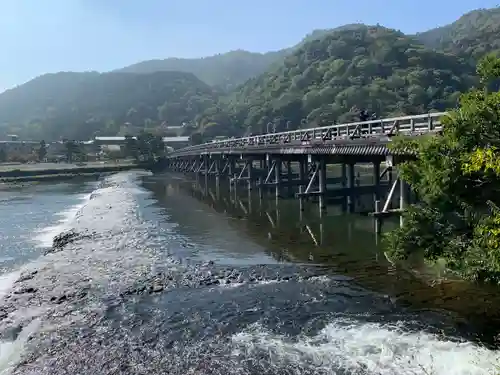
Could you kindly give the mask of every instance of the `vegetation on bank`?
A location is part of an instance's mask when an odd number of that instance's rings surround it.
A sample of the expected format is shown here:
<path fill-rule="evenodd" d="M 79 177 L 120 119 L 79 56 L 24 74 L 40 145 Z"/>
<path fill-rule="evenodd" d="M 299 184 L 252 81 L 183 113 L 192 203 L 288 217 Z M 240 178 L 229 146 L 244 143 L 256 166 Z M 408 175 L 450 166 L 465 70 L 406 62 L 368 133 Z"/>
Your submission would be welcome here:
<path fill-rule="evenodd" d="M 467 279 L 500 283 L 500 93 L 497 89 L 500 76 L 500 59 L 493 55 L 488 55 L 479 62 L 477 69 L 481 87 L 462 94 L 459 107 L 443 119 L 444 128 L 441 136 L 432 136 L 411 140 L 401 139 L 392 146 L 396 149 L 411 148 L 417 153 L 418 159 L 403 164 L 400 169 L 401 177 L 409 183 L 419 197 L 419 203 L 409 206 L 403 214 L 404 225 L 388 234 L 386 239 L 391 257 L 403 259 L 415 253 L 422 253 L 425 259 L 432 261 L 440 258 L 446 260 L 448 267 Z"/>

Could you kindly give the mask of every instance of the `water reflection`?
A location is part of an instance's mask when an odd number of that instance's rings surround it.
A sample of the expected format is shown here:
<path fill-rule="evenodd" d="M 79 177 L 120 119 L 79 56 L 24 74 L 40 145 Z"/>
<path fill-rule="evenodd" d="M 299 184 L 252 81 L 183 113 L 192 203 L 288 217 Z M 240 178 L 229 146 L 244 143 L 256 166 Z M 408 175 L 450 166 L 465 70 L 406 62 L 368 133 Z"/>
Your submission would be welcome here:
<path fill-rule="evenodd" d="M 183 207 L 183 217 L 180 221 L 180 231 L 190 228 L 190 237 L 195 232 L 204 231 L 204 238 L 216 243 L 221 236 L 227 238 L 229 231 L 233 237 L 232 247 L 226 247 L 226 251 L 237 252 L 264 252 L 279 262 L 289 262 L 321 264 L 335 272 L 352 278 L 354 282 L 387 296 L 393 301 L 413 309 L 445 310 L 455 315 L 458 321 L 463 318 L 470 320 L 477 326 L 482 339 L 491 342 L 500 328 L 500 295 L 496 287 L 474 285 L 464 281 L 439 279 L 429 268 L 422 264 L 418 267 L 398 266 L 387 260 L 374 229 L 373 219 L 359 214 L 342 214 L 342 207 L 329 206 L 327 215 L 320 219 L 316 203 L 306 203 L 302 212 L 298 200 L 292 199 L 275 200 L 273 196 L 266 195 L 261 199 L 257 188 L 250 192 L 246 188 L 232 189 L 223 184 L 219 186 L 210 181 L 182 178 L 177 175 L 157 178 L 155 183 L 147 185 L 154 193 L 161 205 L 169 211 L 175 205 Z M 386 226 L 388 230 L 397 225 L 397 221 Z M 225 217 L 223 226 L 221 216 L 215 218 L 214 213 Z M 210 224 L 210 231 L 203 230 Z M 200 202 L 194 207 L 194 201 Z"/>

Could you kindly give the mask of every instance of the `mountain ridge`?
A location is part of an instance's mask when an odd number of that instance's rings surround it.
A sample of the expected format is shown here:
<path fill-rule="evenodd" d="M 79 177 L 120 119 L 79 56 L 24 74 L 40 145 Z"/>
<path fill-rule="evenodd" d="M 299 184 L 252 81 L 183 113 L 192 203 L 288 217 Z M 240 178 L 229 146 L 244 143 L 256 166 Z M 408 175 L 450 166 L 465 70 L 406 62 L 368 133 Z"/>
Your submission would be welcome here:
<path fill-rule="evenodd" d="M 109 72 L 70 72 L 48 73 L 0 94 L 0 136 L 12 133 L 34 138 L 66 136 L 81 139 L 98 134 L 114 135 L 126 131 L 116 124 L 133 123 L 136 128 L 157 129 L 164 121 L 177 125 L 185 121 L 193 125 L 185 131 L 199 133 L 205 138 L 220 134 L 237 135 L 249 131 L 262 131 L 264 123 L 273 122 L 279 128 L 292 119 L 298 127 L 298 120 L 307 119 L 310 125 L 346 119 L 355 115 L 349 107 L 353 104 L 372 109 L 380 114 L 424 111 L 452 106 L 463 86 L 473 84 L 474 65 L 478 57 L 500 47 L 500 10 L 495 8 L 467 13 L 452 24 L 411 35 L 377 25 L 351 24 L 325 30 L 314 30 L 293 47 L 263 54 L 239 50 L 198 59 L 167 59 L 177 70 L 165 69 L 165 60 L 148 60 Z M 364 37 L 362 45 L 356 38 L 356 34 Z"/>

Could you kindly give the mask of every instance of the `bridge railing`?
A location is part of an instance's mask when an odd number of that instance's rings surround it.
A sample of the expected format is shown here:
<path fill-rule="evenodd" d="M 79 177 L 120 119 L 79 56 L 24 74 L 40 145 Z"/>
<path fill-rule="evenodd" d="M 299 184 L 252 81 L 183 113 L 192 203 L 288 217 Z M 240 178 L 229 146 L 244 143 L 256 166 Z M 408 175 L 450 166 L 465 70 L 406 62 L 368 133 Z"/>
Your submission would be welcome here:
<path fill-rule="evenodd" d="M 198 145 L 189 146 L 170 153 L 170 156 L 174 157 L 180 154 L 193 154 L 214 151 L 218 149 L 240 149 L 250 147 L 262 147 L 270 145 L 305 144 L 315 144 L 335 140 L 364 139 L 388 137 L 400 134 L 410 134 L 417 135 L 431 132 L 440 131 L 442 127 L 440 119 L 447 112 L 438 112 L 419 115 L 407 116 L 341 124 L 274 133 L 268 133 L 239 138 L 234 138 L 211 142 Z"/>

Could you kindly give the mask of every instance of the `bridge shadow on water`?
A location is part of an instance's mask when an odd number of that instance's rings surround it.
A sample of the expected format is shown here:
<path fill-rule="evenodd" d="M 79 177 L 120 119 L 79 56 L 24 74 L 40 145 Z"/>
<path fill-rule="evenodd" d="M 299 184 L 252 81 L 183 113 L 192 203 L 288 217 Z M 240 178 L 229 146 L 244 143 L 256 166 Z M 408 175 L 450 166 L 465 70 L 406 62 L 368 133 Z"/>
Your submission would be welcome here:
<path fill-rule="evenodd" d="M 236 232 L 249 238 L 276 261 L 309 264 L 319 264 L 329 268 L 334 272 L 350 278 L 363 287 L 388 296 L 396 303 L 411 308 L 446 312 L 454 316 L 459 324 L 463 318 L 477 327 L 478 338 L 488 344 L 496 346 L 496 337 L 500 330 L 500 289 L 493 286 L 482 286 L 451 278 L 444 279 L 439 270 L 433 269 L 420 262 L 395 265 L 386 259 L 380 237 L 375 232 L 373 218 L 359 213 L 346 214 L 340 206 L 329 205 L 326 214 L 320 217 L 317 202 L 305 202 L 302 212 L 296 199 L 277 199 L 271 194 L 265 194 L 261 200 L 257 188 L 249 192 L 246 186 L 231 190 L 227 184 L 216 185 L 212 180 L 197 179 L 175 174 L 153 177 L 147 185 L 160 203 L 173 199 L 193 197 L 204 203 L 207 210 L 213 210 L 226 217 L 229 224 Z M 357 207 L 362 211 L 366 211 L 366 205 L 370 205 L 370 197 L 365 200 L 361 197 Z M 383 229 L 388 230 L 396 227 L 400 221 L 396 219 L 386 223 Z M 182 218 L 175 217 L 179 225 L 183 225 Z M 210 233 L 212 237 L 217 237 L 218 233 Z"/>

